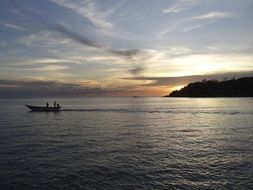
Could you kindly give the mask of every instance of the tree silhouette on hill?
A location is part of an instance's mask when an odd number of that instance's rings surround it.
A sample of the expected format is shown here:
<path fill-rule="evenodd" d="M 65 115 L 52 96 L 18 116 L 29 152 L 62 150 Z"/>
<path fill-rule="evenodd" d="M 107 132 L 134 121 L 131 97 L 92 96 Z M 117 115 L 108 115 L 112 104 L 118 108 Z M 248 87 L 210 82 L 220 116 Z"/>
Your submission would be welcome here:
<path fill-rule="evenodd" d="M 234 78 L 230 80 L 227 79 L 223 81 L 213 80 L 207 80 L 205 79 L 200 82 L 196 82 L 188 84 L 188 85 L 181 89 L 172 92 L 168 95 L 165 96 L 168 97 L 253 97 L 253 77 L 247 77 L 243 78 L 237 79 Z"/>

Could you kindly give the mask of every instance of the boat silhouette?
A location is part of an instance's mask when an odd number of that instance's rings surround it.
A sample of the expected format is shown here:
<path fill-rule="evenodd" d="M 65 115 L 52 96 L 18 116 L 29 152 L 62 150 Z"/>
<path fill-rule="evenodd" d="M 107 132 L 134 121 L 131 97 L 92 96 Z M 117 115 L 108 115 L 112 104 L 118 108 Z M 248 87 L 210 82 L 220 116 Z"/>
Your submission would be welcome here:
<path fill-rule="evenodd" d="M 38 106 L 26 105 L 31 111 L 38 112 L 57 112 L 61 111 L 61 106 L 53 107 Z"/>

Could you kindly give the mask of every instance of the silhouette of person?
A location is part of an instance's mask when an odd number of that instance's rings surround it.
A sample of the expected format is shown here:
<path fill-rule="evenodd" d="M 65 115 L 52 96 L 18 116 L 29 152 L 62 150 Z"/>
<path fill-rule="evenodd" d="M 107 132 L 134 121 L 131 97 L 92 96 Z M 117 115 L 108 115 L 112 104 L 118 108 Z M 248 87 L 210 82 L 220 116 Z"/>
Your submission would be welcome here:
<path fill-rule="evenodd" d="M 58 103 L 57 106 L 58 107 L 60 107 Z"/>
<path fill-rule="evenodd" d="M 49 103 L 47 102 L 46 106 L 49 107 Z"/>
<path fill-rule="evenodd" d="M 54 107 L 56 107 L 56 101 L 54 101 Z"/>

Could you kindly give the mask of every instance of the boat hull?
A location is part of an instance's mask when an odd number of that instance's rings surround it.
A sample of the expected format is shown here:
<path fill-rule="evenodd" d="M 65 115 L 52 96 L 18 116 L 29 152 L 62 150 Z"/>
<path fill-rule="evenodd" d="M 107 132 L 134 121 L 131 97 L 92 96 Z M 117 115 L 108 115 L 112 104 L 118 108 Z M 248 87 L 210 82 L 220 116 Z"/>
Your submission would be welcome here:
<path fill-rule="evenodd" d="M 61 107 L 48 107 L 36 106 L 26 105 L 31 111 L 36 112 L 59 112 L 61 109 Z"/>

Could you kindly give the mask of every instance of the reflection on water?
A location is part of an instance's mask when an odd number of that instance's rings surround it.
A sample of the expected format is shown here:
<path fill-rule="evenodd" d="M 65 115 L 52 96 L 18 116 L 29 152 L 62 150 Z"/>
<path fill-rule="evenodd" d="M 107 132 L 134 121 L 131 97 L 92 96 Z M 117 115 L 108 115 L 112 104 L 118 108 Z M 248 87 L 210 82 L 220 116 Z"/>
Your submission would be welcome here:
<path fill-rule="evenodd" d="M 63 99 L 58 101 L 64 106 L 62 113 L 30 113 L 23 105 L 28 104 L 38 105 L 51 100 L 38 100 L 34 99 L 20 100 L 0 100 L 1 109 L 0 114 L 0 189 L 77 189 L 81 188 L 88 189 L 220 189 L 248 189 L 252 188 L 253 168 L 253 99 L 249 98 L 242 99 L 202 98 L 191 99 L 183 98 L 176 99 L 172 98 L 89 98 L 85 99 Z"/>

